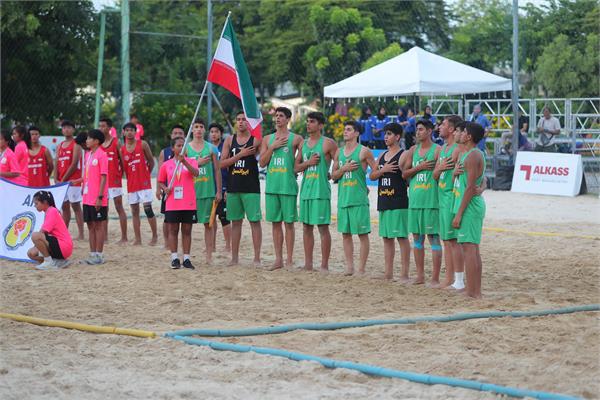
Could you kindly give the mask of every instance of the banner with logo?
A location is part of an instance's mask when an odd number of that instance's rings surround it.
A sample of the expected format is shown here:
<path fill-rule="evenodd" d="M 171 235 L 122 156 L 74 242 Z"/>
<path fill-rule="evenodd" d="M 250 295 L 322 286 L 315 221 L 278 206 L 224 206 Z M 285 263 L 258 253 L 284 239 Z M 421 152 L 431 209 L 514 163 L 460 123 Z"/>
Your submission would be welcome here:
<path fill-rule="evenodd" d="M 556 153 L 526 152 L 518 152 L 514 171 L 511 191 L 516 192 L 539 194 L 569 196 L 573 197 L 579 194 L 582 182 L 583 174 L 583 167 L 580 155 Z"/>
<path fill-rule="evenodd" d="M 41 188 L 28 187 L 15 184 L 0 178 L 0 234 L 2 235 L 0 243 L 0 257 L 18 261 L 31 261 L 27 256 L 27 250 L 33 246 L 31 239 L 32 233 L 40 230 L 44 220 L 45 214 L 36 210 L 33 199 L 34 194 L 40 190 L 46 190 L 52 192 L 57 207 L 60 211 L 70 183 L 63 183 L 53 186 Z"/>

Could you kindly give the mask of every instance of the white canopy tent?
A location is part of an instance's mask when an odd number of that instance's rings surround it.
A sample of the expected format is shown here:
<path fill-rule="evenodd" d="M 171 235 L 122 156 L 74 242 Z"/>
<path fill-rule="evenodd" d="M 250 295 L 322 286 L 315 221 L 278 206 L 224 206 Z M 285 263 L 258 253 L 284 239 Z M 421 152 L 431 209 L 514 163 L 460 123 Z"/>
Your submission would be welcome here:
<path fill-rule="evenodd" d="M 348 78 L 324 88 L 324 97 L 329 98 L 386 97 L 405 95 L 450 95 L 502 91 L 509 91 L 513 88 L 511 79 L 504 78 L 443 57 L 426 51 L 418 47 L 413 47 L 409 51 Z"/>

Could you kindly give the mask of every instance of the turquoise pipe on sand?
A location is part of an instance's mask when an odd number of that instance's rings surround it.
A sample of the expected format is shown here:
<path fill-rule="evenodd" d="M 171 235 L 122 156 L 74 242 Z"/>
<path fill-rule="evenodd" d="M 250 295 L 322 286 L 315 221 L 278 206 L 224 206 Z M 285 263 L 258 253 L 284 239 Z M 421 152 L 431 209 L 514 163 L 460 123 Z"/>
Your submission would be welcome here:
<path fill-rule="evenodd" d="M 284 325 L 264 327 L 258 327 L 242 329 L 191 329 L 169 332 L 164 335 L 168 336 L 193 336 L 216 337 L 230 337 L 251 336 L 286 333 L 298 330 L 332 330 L 383 325 L 390 325 L 413 324 L 420 322 L 446 322 L 461 321 L 473 319 L 511 317 L 515 318 L 554 315 L 588 311 L 600 311 L 600 304 L 585 305 L 546 310 L 520 311 L 492 311 L 463 313 L 446 316 L 435 316 L 413 317 L 399 319 L 350 321 L 346 322 L 314 323 L 300 323 Z"/>
<path fill-rule="evenodd" d="M 430 385 L 437 384 L 489 392 L 516 397 L 529 397 L 539 399 L 557 400 L 576 399 L 576 397 L 560 394 L 528 390 L 463 379 L 402 371 L 364 364 L 319 357 L 275 348 L 257 347 L 252 346 L 218 342 L 175 335 L 169 335 L 168 337 L 188 344 L 209 347 L 214 350 L 240 352 L 251 352 L 285 358 L 297 361 L 315 361 L 328 368 L 343 368 L 358 371 L 369 375 L 392 378 L 397 378 Z"/>

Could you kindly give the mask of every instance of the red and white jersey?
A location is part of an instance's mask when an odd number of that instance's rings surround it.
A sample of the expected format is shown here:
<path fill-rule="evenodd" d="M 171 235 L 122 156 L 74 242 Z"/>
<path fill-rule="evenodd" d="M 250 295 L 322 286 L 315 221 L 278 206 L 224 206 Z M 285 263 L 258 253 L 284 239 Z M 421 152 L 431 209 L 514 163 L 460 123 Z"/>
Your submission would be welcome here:
<path fill-rule="evenodd" d="M 123 172 L 120 165 L 118 155 L 119 148 L 117 139 L 111 138 L 111 141 L 109 145 L 105 146 L 106 142 L 102 144 L 101 148 L 106 153 L 108 160 L 108 188 L 122 188 L 122 178 Z"/>
<path fill-rule="evenodd" d="M 142 141 L 137 140 L 133 152 L 129 152 L 126 145 L 121 146 L 121 153 L 125 172 L 127 179 L 127 189 L 128 193 L 131 193 L 147 189 L 151 189 L 151 178 L 142 145 Z"/>
<path fill-rule="evenodd" d="M 74 151 L 76 144 L 73 139 L 70 144 L 65 148 L 63 147 L 64 141 L 57 147 L 57 176 L 59 181 L 63 181 L 63 177 L 73 162 Z M 82 163 L 83 153 L 77 168 L 69 178 L 69 180 L 74 180 L 82 178 Z M 74 184 L 70 184 L 73 186 L 81 186 L 81 182 Z"/>
<path fill-rule="evenodd" d="M 45 187 L 50 186 L 50 182 L 49 178 L 47 161 L 45 155 L 46 147 L 42 145 L 37 154 L 33 155 L 29 152 L 28 174 L 29 180 L 28 185 L 32 187 Z"/>

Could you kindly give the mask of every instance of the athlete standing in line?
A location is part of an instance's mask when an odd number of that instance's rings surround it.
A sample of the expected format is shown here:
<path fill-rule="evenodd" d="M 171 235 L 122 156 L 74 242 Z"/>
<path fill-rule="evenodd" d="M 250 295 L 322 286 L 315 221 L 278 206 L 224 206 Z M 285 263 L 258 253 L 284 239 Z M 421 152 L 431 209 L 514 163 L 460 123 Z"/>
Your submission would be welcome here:
<path fill-rule="evenodd" d="M 140 204 L 142 204 L 151 229 L 152 235 L 149 245 L 154 246 L 157 242 L 157 225 L 155 216 L 152 206 L 153 191 L 152 191 L 150 171 L 153 169 L 155 162 L 148 143 L 143 140 L 136 140 L 137 130 L 135 124 L 130 122 L 125 124 L 123 128 L 123 134 L 125 139 L 125 143 L 120 149 L 124 172 L 127 179 L 127 184 L 128 200 L 132 213 L 132 221 L 135 238 L 134 245 L 142 245 L 141 237 Z"/>
<path fill-rule="evenodd" d="M 384 126 L 384 140 L 388 150 L 381 155 L 377 161 L 378 169 L 373 169 L 369 179 L 378 180 L 378 195 L 377 208 L 379 212 L 379 235 L 383 238 L 384 246 L 385 271 L 384 279 L 393 280 L 393 273 L 395 250 L 395 243 L 397 239 L 401 252 L 401 270 L 400 279 L 401 283 L 409 283 L 410 245 L 408 227 L 408 200 L 407 185 L 402 175 L 401 165 L 403 161 L 402 157 L 405 152 L 400 146 L 403 131 L 401 125 L 397 123 L 391 123 Z"/>
<path fill-rule="evenodd" d="M 322 133 L 325 122 L 325 116 L 319 112 L 312 112 L 307 115 L 306 124 L 308 138 L 304 140 L 301 153 L 296 159 L 295 168 L 296 173 L 303 172 L 303 178 L 300 193 L 300 220 L 303 224 L 303 237 L 305 260 L 304 270 L 311 271 L 313 267 L 314 237 L 313 228 L 317 225 L 321 240 L 321 272 L 327 272 L 331 248 L 331 236 L 329 228 L 331 220 L 331 189 L 329 181 L 329 168 L 337 150 L 337 145 L 332 139 L 324 137 Z"/>
<path fill-rule="evenodd" d="M 239 252 L 243 219 L 246 217 L 250 224 L 252 237 L 254 256 L 254 264 L 259 267 L 261 263 L 260 253 L 262 244 L 262 231 L 261 220 L 262 216 L 260 200 L 260 188 L 257 156 L 262 140 L 251 136 L 244 112 L 240 111 L 236 116 L 236 134 L 226 138 L 223 147 L 222 154 L 221 167 L 229 170 L 226 199 L 227 217 L 232 223 L 231 242 L 231 250 L 232 256 L 230 265 L 237 265 L 239 261 Z"/>
<path fill-rule="evenodd" d="M 29 149 L 29 160 L 28 167 L 29 177 L 28 182 L 30 187 L 45 187 L 50 186 L 50 177 L 52 174 L 54 168 L 52 155 L 49 149 L 42 145 L 39 140 L 41 135 L 39 128 L 32 126 L 29 128 L 29 132 L 31 139 L 31 149 Z"/>
<path fill-rule="evenodd" d="M 358 143 L 361 128 L 359 123 L 353 120 L 345 122 L 344 133 L 344 147 L 337 150 L 333 166 L 332 179 L 338 182 L 338 232 L 343 233 L 343 245 L 346 264 L 346 270 L 344 275 L 349 276 L 354 274 L 353 235 L 358 235 L 360 243 L 360 254 L 358 274 L 364 275 L 369 252 L 370 214 L 366 175 L 367 166 L 376 171 L 377 166 L 372 153 L 368 148 Z"/>
<path fill-rule="evenodd" d="M 261 144 L 260 159 L 260 167 L 267 167 L 265 195 L 266 215 L 266 220 L 272 223 L 273 240 L 276 260 L 269 270 L 275 270 L 283 268 L 283 251 L 284 233 L 282 227 L 282 222 L 285 226 L 285 238 L 287 258 L 285 263 L 290 268 L 293 264 L 293 253 L 295 237 L 295 230 L 294 223 L 298 220 L 297 203 L 298 187 L 294 170 L 296 153 L 301 151 L 303 141 L 301 137 L 288 130 L 288 124 L 292 114 L 287 107 L 278 107 L 275 111 L 275 118 L 276 132 L 265 137 Z"/>
<path fill-rule="evenodd" d="M 230 222 L 227 218 L 227 211 L 225 201 L 227 190 L 227 186 L 228 170 L 225 168 L 221 168 L 221 173 L 222 197 L 217 207 L 216 214 L 220 221 L 222 226 L 224 241 L 225 239 L 225 251 L 229 253 L 231 250 L 231 226 Z M 223 136 L 224 130 L 223 126 L 217 123 L 211 123 L 209 127 L 210 142 L 217 149 L 219 161 L 221 160 L 224 143 Z M 216 244 L 216 235 L 217 227 L 215 224 L 213 244 Z"/>

